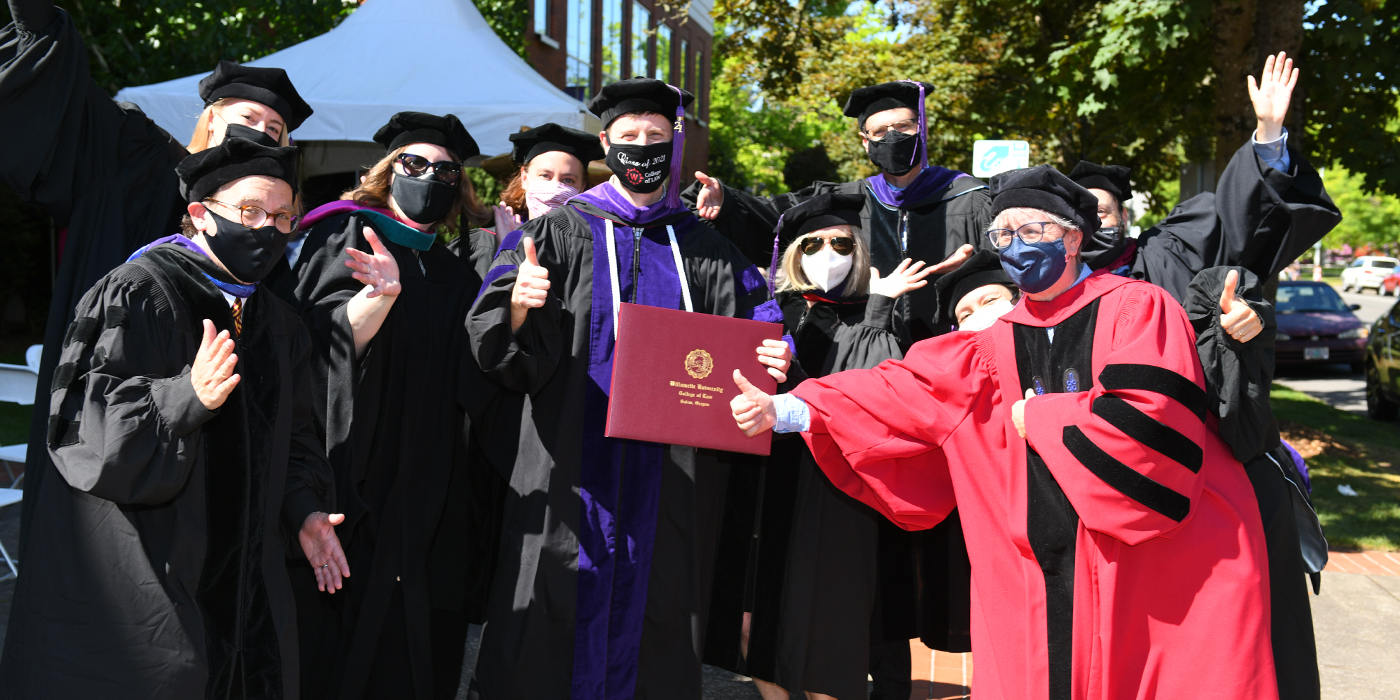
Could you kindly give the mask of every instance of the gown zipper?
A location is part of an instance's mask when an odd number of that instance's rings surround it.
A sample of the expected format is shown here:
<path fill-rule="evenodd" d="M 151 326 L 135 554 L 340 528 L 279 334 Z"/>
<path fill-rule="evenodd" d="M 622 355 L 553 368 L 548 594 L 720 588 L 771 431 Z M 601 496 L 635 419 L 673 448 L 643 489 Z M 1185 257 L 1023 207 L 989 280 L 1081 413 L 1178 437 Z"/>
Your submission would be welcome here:
<path fill-rule="evenodd" d="M 632 268 L 633 278 L 633 290 L 631 303 L 636 303 L 639 295 L 640 279 L 640 243 L 643 229 L 639 227 L 633 229 L 634 237 L 633 264 Z"/>

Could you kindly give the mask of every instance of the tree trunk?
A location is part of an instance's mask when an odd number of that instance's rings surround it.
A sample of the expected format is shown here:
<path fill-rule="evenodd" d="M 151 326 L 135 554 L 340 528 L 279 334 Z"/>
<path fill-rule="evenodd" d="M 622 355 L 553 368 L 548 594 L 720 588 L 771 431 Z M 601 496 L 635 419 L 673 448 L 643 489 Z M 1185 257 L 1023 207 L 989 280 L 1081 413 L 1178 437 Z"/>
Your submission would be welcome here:
<path fill-rule="evenodd" d="M 1213 8 L 1215 89 L 1216 142 L 1215 147 L 1215 174 L 1218 178 L 1233 155 L 1254 131 L 1256 120 L 1248 93 L 1247 78 L 1252 74 L 1257 79 L 1268 56 L 1283 51 L 1296 59 L 1302 46 L 1304 6 L 1303 0 L 1216 0 Z M 1296 89 L 1288 121 L 1290 140 L 1296 145 L 1303 135 L 1302 94 Z"/>

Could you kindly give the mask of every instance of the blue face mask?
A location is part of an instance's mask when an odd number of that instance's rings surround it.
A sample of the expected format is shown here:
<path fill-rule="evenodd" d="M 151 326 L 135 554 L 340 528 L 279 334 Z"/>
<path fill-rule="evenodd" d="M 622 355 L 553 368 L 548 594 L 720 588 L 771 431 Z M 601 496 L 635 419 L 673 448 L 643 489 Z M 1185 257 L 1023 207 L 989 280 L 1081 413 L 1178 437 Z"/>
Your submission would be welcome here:
<path fill-rule="evenodd" d="M 1013 236 L 1011 244 L 999 253 L 1001 265 L 1016 286 L 1026 293 L 1035 294 L 1045 291 L 1055 284 L 1063 274 L 1067 265 L 1067 252 L 1062 238 L 1052 241 L 1041 241 L 1031 244 L 1024 243 L 1018 236 Z"/>

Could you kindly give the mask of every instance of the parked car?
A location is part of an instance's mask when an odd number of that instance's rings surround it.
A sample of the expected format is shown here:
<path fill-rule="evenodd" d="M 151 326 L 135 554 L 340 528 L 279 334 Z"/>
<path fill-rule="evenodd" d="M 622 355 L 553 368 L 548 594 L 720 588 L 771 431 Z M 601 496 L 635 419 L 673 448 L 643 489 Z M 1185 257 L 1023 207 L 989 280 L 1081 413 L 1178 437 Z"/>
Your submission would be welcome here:
<path fill-rule="evenodd" d="M 1279 367 L 1339 363 L 1349 364 L 1354 372 L 1363 372 L 1369 329 L 1352 312 L 1361 305 L 1348 305 L 1334 289 L 1326 283 L 1306 281 L 1282 281 L 1279 285 L 1275 307 L 1278 328 L 1275 340 L 1275 363 Z"/>
<path fill-rule="evenodd" d="M 1382 285 L 1378 289 L 1378 293 L 1383 296 L 1400 296 L 1400 270 L 1398 270 L 1382 280 Z"/>
<path fill-rule="evenodd" d="M 1367 410 L 1371 418 L 1379 420 L 1394 420 L 1400 413 L 1400 304 L 1396 304 L 1372 325 L 1366 349 L 1365 370 Z"/>
<path fill-rule="evenodd" d="M 1376 289 L 1379 295 L 1382 288 L 1383 280 L 1396 272 L 1397 266 L 1400 266 L 1400 259 L 1377 256 L 1360 256 L 1353 263 L 1342 271 L 1341 278 L 1343 291 L 1353 291 L 1360 292 L 1367 288 Z"/>

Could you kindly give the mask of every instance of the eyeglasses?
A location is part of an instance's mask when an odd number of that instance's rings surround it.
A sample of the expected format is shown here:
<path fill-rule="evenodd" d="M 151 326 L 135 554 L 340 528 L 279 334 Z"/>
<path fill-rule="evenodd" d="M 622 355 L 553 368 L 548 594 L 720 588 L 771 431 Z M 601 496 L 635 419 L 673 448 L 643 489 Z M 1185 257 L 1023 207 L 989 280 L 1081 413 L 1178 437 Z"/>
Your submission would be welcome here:
<path fill-rule="evenodd" d="M 286 212 L 270 212 L 258 206 L 252 205 L 234 205 L 210 198 L 206 198 L 204 202 L 218 204 L 226 208 L 239 210 L 241 223 L 250 228 L 259 228 L 264 226 L 270 218 L 275 226 L 281 233 L 288 234 L 295 230 L 301 218 Z"/>
<path fill-rule="evenodd" d="M 840 255 L 849 255 L 853 252 L 855 245 L 854 238 L 847 236 L 836 236 L 828 238 L 823 236 L 811 236 L 802 239 L 799 243 L 800 249 L 804 255 L 813 255 L 819 252 L 829 243 L 833 251 Z"/>
<path fill-rule="evenodd" d="M 918 123 L 914 120 L 901 120 L 888 125 L 879 126 L 872 130 L 865 132 L 868 137 L 878 140 L 882 139 L 892 130 L 908 135 L 915 135 L 918 131 Z"/>
<path fill-rule="evenodd" d="M 1040 242 L 1045 234 L 1045 227 L 1050 226 L 1060 227 L 1052 222 L 1032 222 L 1023 225 L 1014 230 L 1010 229 L 992 229 L 987 232 L 988 239 L 997 249 L 1004 249 L 1011 244 L 1013 235 L 1019 238 L 1024 243 L 1030 244 Z"/>
<path fill-rule="evenodd" d="M 394 162 L 400 165 L 405 175 L 412 177 L 421 177 L 430 171 L 437 174 L 439 181 L 449 185 L 456 185 L 460 179 L 463 166 L 457 162 L 449 161 L 431 162 L 421 156 L 407 153 L 403 153 L 396 157 Z"/>

